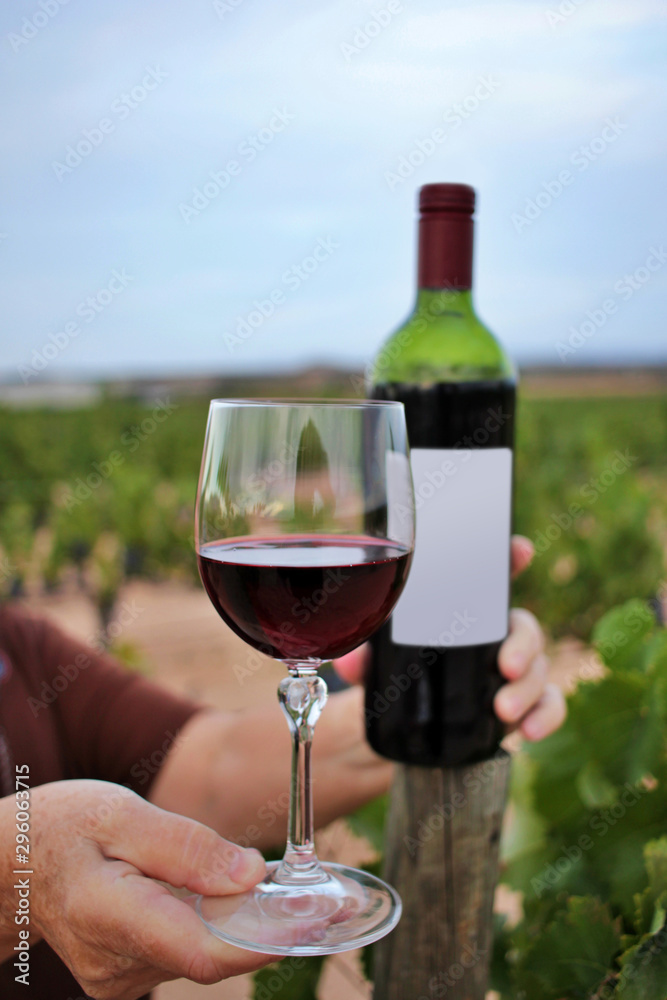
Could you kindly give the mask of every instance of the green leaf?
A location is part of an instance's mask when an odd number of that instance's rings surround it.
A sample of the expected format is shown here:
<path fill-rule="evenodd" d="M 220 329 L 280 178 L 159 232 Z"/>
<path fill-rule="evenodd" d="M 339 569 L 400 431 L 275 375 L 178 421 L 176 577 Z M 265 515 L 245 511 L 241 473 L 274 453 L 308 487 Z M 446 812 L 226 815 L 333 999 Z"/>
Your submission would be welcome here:
<path fill-rule="evenodd" d="M 622 958 L 622 968 L 615 996 L 619 1000 L 664 1000 L 667 996 L 667 925 L 664 925 L 658 933 L 646 936 L 641 943 L 624 954 Z"/>
<path fill-rule="evenodd" d="M 640 670 L 645 667 L 640 655 L 645 639 L 656 627 L 655 617 L 649 606 L 643 601 L 634 599 L 619 607 L 613 609 L 603 616 L 593 630 L 593 642 L 604 663 L 614 670 Z"/>
<path fill-rule="evenodd" d="M 383 795 L 369 802 L 347 817 L 348 822 L 354 833 L 368 840 L 377 851 L 381 851 L 384 843 L 384 831 L 388 805 L 388 795 Z"/>
<path fill-rule="evenodd" d="M 658 676 L 667 679 L 667 631 L 663 629 L 650 638 L 647 644 L 646 654 L 648 667 Z"/>
<path fill-rule="evenodd" d="M 503 870 L 502 881 L 513 889 L 521 892 L 526 896 L 538 895 L 538 898 L 550 891 L 550 887 L 544 876 L 549 864 L 553 858 L 553 851 L 547 843 L 542 843 L 515 856 L 505 865 Z"/>
<path fill-rule="evenodd" d="M 598 683 L 583 686 L 570 701 L 570 713 L 573 729 L 577 732 L 580 760 L 595 760 L 608 781 L 620 786 L 628 782 L 633 784 L 655 771 L 664 757 L 664 727 L 658 711 L 650 696 L 652 687 L 650 679 L 643 675 L 617 673 L 609 676 Z"/>
<path fill-rule="evenodd" d="M 362 970 L 365 977 L 369 982 L 373 982 L 374 972 L 374 945 L 366 945 L 361 951 L 360 957 Z"/>
<path fill-rule="evenodd" d="M 494 913 L 493 951 L 490 966 L 490 988 L 500 994 L 502 998 L 512 997 L 512 982 L 510 969 L 507 960 L 507 954 L 511 946 L 511 940 L 506 930 L 506 916 Z"/>
<path fill-rule="evenodd" d="M 664 906 L 665 896 L 663 896 L 660 903 L 656 905 L 653 920 L 650 929 L 650 933 L 655 934 L 664 926 L 667 915 L 667 911 Z"/>
<path fill-rule="evenodd" d="M 656 902 L 660 899 L 663 893 L 667 892 L 667 835 L 659 839 L 651 841 L 644 846 L 644 854 L 650 889 Z"/>
<path fill-rule="evenodd" d="M 591 850 L 586 852 L 587 868 L 596 885 L 595 892 L 611 902 L 631 925 L 634 919 L 636 908 L 635 895 L 645 890 L 648 880 L 643 852 L 646 842 L 663 835 L 667 813 L 666 788 L 660 783 L 651 793 L 640 787 L 622 790 L 617 806 L 595 812 L 588 826 L 588 831 L 594 842 Z"/>
<path fill-rule="evenodd" d="M 637 935 L 642 936 L 650 932 L 655 910 L 653 894 L 649 886 L 643 892 L 634 894 L 635 906 L 634 925 Z"/>
<path fill-rule="evenodd" d="M 570 699 L 570 716 L 560 730 L 539 743 L 532 744 L 526 749 L 538 766 L 533 783 L 533 799 L 536 810 L 549 824 L 559 826 L 561 830 L 573 827 L 583 819 L 585 811 L 576 787 L 577 778 L 585 758 L 582 753 L 581 741 L 572 720 L 572 706 L 574 699 Z"/>
<path fill-rule="evenodd" d="M 316 991 L 326 956 L 308 957 L 291 956 L 280 963 L 267 966 L 256 973 L 253 980 L 254 985 L 253 1000 L 318 1000 Z"/>
<path fill-rule="evenodd" d="M 653 699 L 656 710 L 660 715 L 663 721 L 663 724 L 667 724 L 667 655 L 663 666 L 661 668 L 654 664 L 655 676 L 653 684 Z"/>
<path fill-rule="evenodd" d="M 618 799 L 618 790 L 605 776 L 597 762 L 590 759 L 583 767 L 577 776 L 576 785 L 582 802 L 590 809 L 595 809 L 613 805 Z"/>
<path fill-rule="evenodd" d="M 585 897 L 570 897 L 566 909 L 559 912 L 554 920 L 529 948 L 521 962 L 516 984 L 525 989 L 528 997 L 540 996 L 547 1000 L 559 1000 L 563 997 L 589 997 L 609 973 L 614 957 L 620 949 L 620 921 L 613 918 L 609 907 L 596 899 Z"/>

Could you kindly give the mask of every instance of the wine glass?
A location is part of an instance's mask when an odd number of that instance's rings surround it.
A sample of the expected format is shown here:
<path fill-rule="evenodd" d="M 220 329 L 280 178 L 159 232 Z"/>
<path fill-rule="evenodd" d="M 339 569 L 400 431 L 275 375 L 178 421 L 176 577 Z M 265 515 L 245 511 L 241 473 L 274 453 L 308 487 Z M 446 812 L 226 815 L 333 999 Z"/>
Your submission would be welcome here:
<path fill-rule="evenodd" d="M 400 918 L 401 904 L 397 892 L 373 875 L 339 864 L 320 864 L 313 841 L 311 750 L 314 727 L 327 699 L 327 686 L 317 672 L 322 662 L 343 655 L 367 640 L 388 618 L 405 585 L 414 546 L 414 502 L 403 404 L 397 402 L 223 399 L 211 401 L 198 490 L 195 533 L 199 571 L 208 596 L 224 621 L 249 645 L 284 663 L 289 671 L 277 691 L 292 736 L 292 769 L 287 845 L 282 862 L 269 862 L 265 879 L 250 892 L 224 897 L 198 896 L 197 911 L 212 933 L 237 947 L 277 955 L 327 954 L 359 947 L 388 934 Z M 280 750 L 266 744 L 267 755 Z"/>

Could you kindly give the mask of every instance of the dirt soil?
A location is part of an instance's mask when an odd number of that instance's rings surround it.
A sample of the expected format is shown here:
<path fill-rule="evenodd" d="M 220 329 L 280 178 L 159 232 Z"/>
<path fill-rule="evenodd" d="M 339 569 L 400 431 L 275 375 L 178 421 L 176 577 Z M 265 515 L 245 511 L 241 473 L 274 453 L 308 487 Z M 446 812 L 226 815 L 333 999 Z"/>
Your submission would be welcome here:
<path fill-rule="evenodd" d="M 202 590 L 184 584 L 135 581 L 125 587 L 118 603 L 117 614 L 126 606 L 123 620 L 131 619 L 116 639 L 121 643 L 129 643 L 141 653 L 143 668 L 152 679 L 170 689 L 229 710 L 242 710 L 250 705 L 276 704 L 276 686 L 282 674 L 281 667 L 267 658 L 265 669 L 239 671 L 240 681 L 234 671 L 234 666 L 246 667 L 251 650 L 220 621 Z M 98 626 L 95 609 L 85 595 L 74 588 L 68 588 L 65 592 L 32 598 L 29 603 L 34 610 L 46 614 L 74 635 L 86 640 L 96 633 Z M 334 955 L 327 963 L 320 994 L 322 1000 L 362 1000 L 370 997 L 370 990 L 361 973 L 357 953 Z M 161 986 L 155 993 L 156 1000 L 248 1000 L 252 995 L 249 977 L 241 977 L 205 988 L 182 980 Z M 373 854 L 369 847 L 351 835 L 343 821 L 338 821 L 318 834 L 318 849 L 322 858 L 356 864 Z M 591 655 L 577 641 L 569 640 L 559 644 L 552 652 L 552 675 L 564 688 L 575 683 L 578 676 L 591 676 Z M 511 912 L 514 903 L 508 895 L 499 894 L 498 908 Z"/>

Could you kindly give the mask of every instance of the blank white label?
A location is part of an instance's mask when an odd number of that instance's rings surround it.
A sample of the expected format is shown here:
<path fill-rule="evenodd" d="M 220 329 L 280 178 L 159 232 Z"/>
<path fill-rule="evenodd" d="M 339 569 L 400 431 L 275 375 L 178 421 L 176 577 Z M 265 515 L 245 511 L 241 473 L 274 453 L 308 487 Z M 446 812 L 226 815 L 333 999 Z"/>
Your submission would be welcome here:
<path fill-rule="evenodd" d="M 507 635 L 508 623 L 512 470 L 512 450 L 507 448 L 471 450 L 449 449 L 412 449 L 412 463 L 416 508 L 416 547 L 409 578 L 392 616 L 392 640 L 398 644 L 439 647 L 476 645 L 501 640 Z"/>

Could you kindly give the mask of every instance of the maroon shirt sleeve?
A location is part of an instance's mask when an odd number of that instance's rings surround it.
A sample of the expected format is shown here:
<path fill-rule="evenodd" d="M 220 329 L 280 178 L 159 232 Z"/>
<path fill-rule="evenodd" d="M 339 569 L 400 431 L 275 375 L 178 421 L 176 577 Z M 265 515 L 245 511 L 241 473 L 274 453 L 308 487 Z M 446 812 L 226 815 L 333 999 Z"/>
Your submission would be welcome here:
<path fill-rule="evenodd" d="M 124 668 L 110 657 L 69 636 L 45 619 L 35 618 L 18 608 L 2 608 L 0 638 L 12 661 L 13 669 L 18 670 L 29 691 L 27 708 L 36 719 L 55 727 L 66 777 L 99 779 L 126 785 L 145 798 L 169 750 L 177 741 L 179 730 L 202 706 L 172 694 L 138 674 Z"/>

